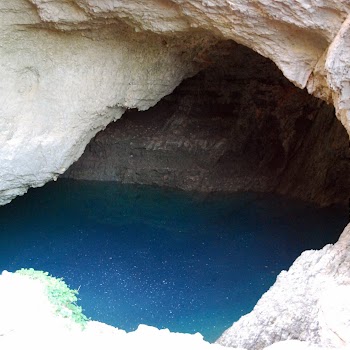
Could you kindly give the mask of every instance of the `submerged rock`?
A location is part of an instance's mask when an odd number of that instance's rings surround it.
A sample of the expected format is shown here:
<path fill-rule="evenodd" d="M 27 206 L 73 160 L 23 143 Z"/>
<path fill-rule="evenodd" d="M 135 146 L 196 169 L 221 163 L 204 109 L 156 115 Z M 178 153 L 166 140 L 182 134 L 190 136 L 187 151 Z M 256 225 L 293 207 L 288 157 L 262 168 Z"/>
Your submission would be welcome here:
<path fill-rule="evenodd" d="M 315 346 L 330 347 L 339 347 L 350 346 L 350 307 L 349 303 L 350 289 L 350 223 L 342 233 L 337 243 L 327 245 L 319 251 L 312 250 L 303 252 L 287 272 L 283 271 L 277 278 L 276 282 L 261 298 L 251 313 L 242 317 L 221 335 L 217 343 L 232 347 L 241 347 L 251 350 L 262 349 L 277 342 L 285 340 L 296 340 L 308 342 Z"/>

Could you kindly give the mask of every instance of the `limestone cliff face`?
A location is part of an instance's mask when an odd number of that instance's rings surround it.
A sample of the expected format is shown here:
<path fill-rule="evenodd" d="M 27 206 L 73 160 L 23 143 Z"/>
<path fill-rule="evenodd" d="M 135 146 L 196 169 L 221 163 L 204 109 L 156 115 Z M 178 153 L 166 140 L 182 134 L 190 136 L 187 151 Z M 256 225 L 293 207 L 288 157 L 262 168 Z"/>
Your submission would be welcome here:
<path fill-rule="evenodd" d="M 83 152 L 86 145 L 94 135 L 112 121 L 118 119 L 127 108 L 147 109 L 165 95 L 169 94 L 183 78 L 196 72 L 196 63 L 193 63 L 191 48 L 196 45 L 196 37 L 181 40 L 182 52 L 176 48 L 177 39 L 173 40 L 171 45 L 167 45 L 162 38 L 151 35 L 137 34 L 125 25 L 107 21 L 81 30 L 73 26 L 66 31 L 58 31 L 38 15 L 37 9 L 29 2 L 22 0 L 0 1 L 0 100 L 0 204 L 4 204 L 16 196 L 25 192 L 29 186 L 38 187 L 62 174 Z M 53 2 L 49 2 L 46 13 L 61 16 Z M 71 8 L 68 2 L 57 2 L 59 9 Z M 72 13 L 71 20 L 76 21 Z"/>
<path fill-rule="evenodd" d="M 92 140 L 79 160 L 70 167 L 65 176 L 78 179 L 115 181 L 129 183 L 154 184 L 201 191 L 275 191 L 322 204 L 346 203 L 350 190 L 350 178 L 344 175 L 350 173 L 350 152 L 346 131 L 334 116 L 334 108 L 292 85 L 271 61 L 240 45 L 228 40 L 215 46 L 216 55 L 208 55 L 211 65 L 196 76 L 185 81 L 172 93 L 146 112 L 128 111 L 120 120 L 110 125 Z"/>
<path fill-rule="evenodd" d="M 349 19 L 350 5 L 347 1 L 325 0 L 232 1 L 224 0 L 151 0 L 146 2 L 137 0 L 123 1 L 101 0 L 0 0 L 0 99 L 0 204 L 5 204 L 17 195 L 22 194 L 31 186 L 40 186 L 64 172 L 82 153 L 89 140 L 110 122 L 119 118 L 127 108 L 147 109 L 173 90 L 181 81 L 209 63 L 208 55 L 216 41 L 230 39 L 249 47 L 275 62 L 289 80 L 299 87 L 306 87 L 311 93 L 333 103 L 338 117 L 349 132 L 350 128 L 349 115 Z"/>

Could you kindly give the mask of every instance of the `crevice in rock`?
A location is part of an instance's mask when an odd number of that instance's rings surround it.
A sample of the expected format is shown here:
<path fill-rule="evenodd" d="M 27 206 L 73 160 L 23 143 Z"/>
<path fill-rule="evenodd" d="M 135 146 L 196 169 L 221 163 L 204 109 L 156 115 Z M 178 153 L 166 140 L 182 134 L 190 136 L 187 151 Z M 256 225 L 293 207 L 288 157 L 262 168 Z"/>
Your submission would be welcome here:
<path fill-rule="evenodd" d="M 230 41 L 223 41 L 205 54 L 207 68 L 192 78 L 185 80 L 171 95 L 167 96 L 154 107 L 144 112 L 130 110 L 118 121 L 110 125 L 91 141 L 80 160 L 71 166 L 64 176 L 69 178 L 159 185 L 206 192 L 215 191 L 248 191 L 275 192 L 324 205 L 346 204 L 350 190 L 350 179 L 347 175 L 350 171 L 350 153 L 347 133 L 336 118 L 332 107 L 292 85 L 272 62 L 249 49 Z"/>

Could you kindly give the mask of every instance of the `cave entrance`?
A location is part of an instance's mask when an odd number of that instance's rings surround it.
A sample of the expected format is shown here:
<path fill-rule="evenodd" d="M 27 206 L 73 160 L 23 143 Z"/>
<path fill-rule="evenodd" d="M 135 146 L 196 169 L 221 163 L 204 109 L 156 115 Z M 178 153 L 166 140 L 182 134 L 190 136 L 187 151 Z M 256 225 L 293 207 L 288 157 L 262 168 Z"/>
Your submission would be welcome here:
<path fill-rule="evenodd" d="M 79 161 L 73 164 L 65 176 L 77 179 L 111 181 L 126 183 L 149 184 L 205 192 L 219 191 L 228 192 L 246 191 L 275 192 L 324 205 L 347 203 L 350 190 L 350 177 L 343 175 L 350 172 L 350 159 L 347 133 L 335 116 L 333 107 L 297 88 L 287 80 L 273 63 L 249 49 L 230 41 L 219 44 L 206 59 L 207 68 L 192 78 L 185 80 L 171 95 L 167 96 L 154 107 L 144 112 L 130 110 L 118 121 L 110 125 L 93 139 Z"/>

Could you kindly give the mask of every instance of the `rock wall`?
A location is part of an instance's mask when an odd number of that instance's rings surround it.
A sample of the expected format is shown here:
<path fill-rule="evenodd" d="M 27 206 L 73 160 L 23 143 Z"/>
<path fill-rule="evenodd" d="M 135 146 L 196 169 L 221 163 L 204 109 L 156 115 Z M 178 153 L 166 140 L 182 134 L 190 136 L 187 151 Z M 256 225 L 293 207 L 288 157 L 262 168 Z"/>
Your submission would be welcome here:
<path fill-rule="evenodd" d="M 350 290 L 350 223 L 345 229 L 337 243 L 333 245 L 328 245 L 319 251 L 306 251 L 296 260 L 288 271 L 282 271 L 278 277 L 275 284 L 261 298 L 251 313 L 242 317 L 218 339 L 217 343 L 230 347 L 240 347 L 257 350 L 278 342 L 292 339 L 307 342 L 317 346 L 333 348 L 344 348 L 350 346 L 350 309 L 348 301 Z"/>
<path fill-rule="evenodd" d="M 59 30 L 51 26 L 44 15 L 56 16 L 65 23 L 70 19 L 75 23 L 76 19 L 74 13 L 69 13 L 71 6 L 68 2 L 49 2 L 44 12 L 39 11 L 43 18 L 39 17 L 37 10 L 30 2 L 23 0 L 6 1 L 0 0 L 0 7 L 0 153 L 0 205 L 8 202 L 17 195 L 22 194 L 31 186 L 35 187 L 40 186 L 64 172 L 83 152 L 86 145 L 94 135 L 112 121 L 118 119 L 127 108 L 147 109 L 157 103 L 159 99 L 168 94 L 186 77 L 197 71 L 197 64 L 193 62 L 193 51 L 200 41 L 204 42 L 209 39 L 199 39 L 195 33 L 191 38 L 175 38 L 168 44 L 160 37 L 150 34 L 137 34 L 123 23 L 106 21 L 82 28 L 76 27 Z M 177 45 L 180 40 L 185 51 L 179 52 Z M 61 10 L 69 17 L 64 19 Z"/>
<path fill-rule="evenodd" d="M 230 39 L 251 48 L 276 63 L 286 77 L 296 85 L 334 104 L 338 117 L 350 133 L 349 98 L 349 18 L 350 6 L 347 1 L 325 0 L 232 1 L 224 0 L 151 0 L 146 2 L 138 0 L 123 1 L 101 0 L 0 0 L 0 168 L 0 204 L 5 204 L 31 187 L 39 186 L 63 173 L 81 154 L 91 138 L 113 120 L 118 119 L 127 108 L 145 110 L 157 103 L 163 96 L 168 94 L 185 78 L 192 75 L 208 63 L 208 55 L 217 41 Z"/>
<path fill-rule="evenodd" d="M 93 139 L 80 159 L 70 167 L 65 176 L 78 179 L 113 181 L 128 183 L 152 184 L 175 187 L 187 190 L 210 191 L 274 191 L 323 204 L 346 203 L 350 190 L 350 177 L 344 175 L 350 173 L 350 151 L 346 132 L 339 121 L 334 117 L 334 109 L 291 84 L 271 61 L 240 45 L 227 41 L 216 45 L 207 58 L 209 67 L 194 77 L 186 80 L 170 95 L 166 97 L 154 107 L 145 112 L 129 111 L 118 121 L 110 125 Z"/>

